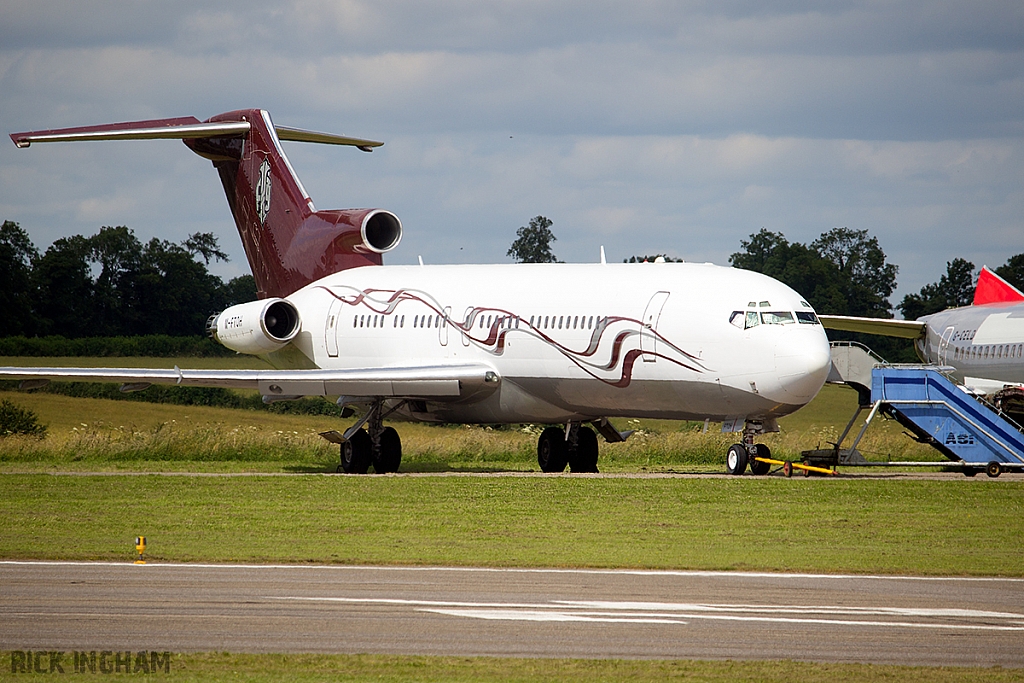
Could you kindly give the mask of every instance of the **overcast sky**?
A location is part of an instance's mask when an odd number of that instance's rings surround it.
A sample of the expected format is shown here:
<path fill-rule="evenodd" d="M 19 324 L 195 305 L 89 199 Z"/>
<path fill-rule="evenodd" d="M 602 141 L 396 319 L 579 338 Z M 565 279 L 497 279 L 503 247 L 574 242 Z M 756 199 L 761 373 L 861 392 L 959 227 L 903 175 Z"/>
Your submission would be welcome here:
<path fill-rule="evenodd" d="M 869 230 L 901 272 L 893 303 L 943 274 L 946 261 L 958 256 L 995 267 L 1024 249 L 1024 2 L 955 2 L 587 2 L 330 1 L 0 0 L 0 120 L 4 133 L 190 114 L 201 119 L 248 106 L 267 109 L 278 124 L 383 140 L 387 145 L 369 155 L 350 149 L 285 142 L 286 153 L 319 208 L 382 207 L 400 215 L 406 235 L 387 263 L 504 262 L 517 228 L 539 213 L 552 219 L 557 257 L 570 262 L 596 261 L 604 244 L 610 261 L 655 252 L 726 265 L 744 238 L 763 227 L 804 243 L 837 225 Z M 0 218 L 20 222 L 41 250 L 64 234 L 94 234 L 102 225 L 129 225 L 144 242 L 154 236 L 179 241 L 195 231 L 213 231 L 233 260 L 215 270 L 227 278 L 249 270 L 214 169 L 177 141 L 36 144 L 27 150 L 0 144 Z"/>

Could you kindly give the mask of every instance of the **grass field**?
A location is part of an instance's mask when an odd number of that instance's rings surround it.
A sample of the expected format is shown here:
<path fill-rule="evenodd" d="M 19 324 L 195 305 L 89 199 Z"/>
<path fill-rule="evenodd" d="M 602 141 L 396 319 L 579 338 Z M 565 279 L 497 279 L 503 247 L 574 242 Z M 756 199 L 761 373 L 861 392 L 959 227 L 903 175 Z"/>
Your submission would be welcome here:
<path fill-rule="evenodd" d="M 491 477 L 487 473 L 536 472 L 536 426 L 504 428 L 402 424 L 403 473 L 449 473 L 454 476 L 273 476 L 277 474 L 334 472 L 338 450 L 316 434 L 348 425 L 335 419 L 231 409 L 72 398 L 40 393 L 0 392 L 0 396 L 36 412 L 50 430 L 44 439 L 10 437 L 0 440 L 0 557 L 14 559 L 132 560 L 134 536 L 147 535 L 150 561 L 274 562 L 492 566 L 621 567 L 960 575 L 1024 576 L 1024 478 L 912 480 L 885 478 L 604 478 L 576 475 Z M 249 655 L 212 653 L 175 655 L 172 679 L 198 680 L 597 681 L 701 680 L 706 681 L 1024 681 L 1020 670 L 755 662 L 560 660 L 362 656 Z M 725 448 L 736 439 L 693 423 L 618 420 L 617 427 L 638 430 L 626 444 L 601 444 L 601 471 L 622 473 L 723 472 Z M 781 421 L 783 433 L 764 438 L 776 454 L 788 459 L 835 439 L 856 407 L 854 391 L 828 385 L 811 405 Z M 905 437 L 897 424 L 877 421 L 860 447 L 870 459 L 943 460 L 933 451 Z M 256 367 L 252 358 L 229 359 L 114 359 L 124 366 Z M 87 472 L 225 473 L 243 476 L 96 476 Z M 107 365 L 110 359 L 45 359 L 51 365 Z M 12 679 L 5 662 L 0 662 L 0 680 Z M 0 364 L 27 364 L 24 359 L 0 358 Z"/>
<path fill-rule="evenodd" d="M 0 471 L 99 470 L 165 471 L 170 470 L 205 471 L 332 472 L 338 463 L 337 448 L 317 436 L 319 431 L 344 428 L 349 422 L 322 416 L 293 416 L 257 411 L 75 398 L 42 393 L 0 392 L 0 396 L 34 411 L 49 429 L 46 439 L 9 438 L 0 443 Z M 436 426 L 406 423 L 398 425 L 403 441 L 403 472 L 476 471 L 536 471 L 537 426 L 519 425 L 501 429 L 477 426 Z M 600 468 L 605 472 L 722 471 L 725 451 L 737 435 L 721 434 L 715 424 L 704 434 L 700 423 L 647 420 L 617 420 L 618 428 L 638 430 L 625 444 L 601 444 Z M 763 438 L 777 456 L 794 460 L 802 450 L 826 446 L 836 439 L 857 405 L 854 391 L 828 385 L 814 402 L 781 421 L 782 432 Z M 944 461 L 938 453 L 907 438 L 898 424 L 878 419 L 871 427 L 860 449 L 871 459 Z"/>
<path fill-rule="evenodd" d="M 616 567 L 966 575 L 1021 575 L 1024 543 L 1024 482 L 1017 479 L 926 481 L 880 479 L 686 478 L 597 478 L 576 476 L 308 477 L 280 476 L 66 476 L 9 474 L 0 477 L 0 514 L 6 529 L 0 540 L 0 558 L 129 560 L 133 554 L 132 540 L 137 534 L 149 537 L 148 553 L 155 561 L 271 562 L 554 567 Z"/>
<path fill-rule="evenodd" d="M 169 673 L 150 674 L 156 679 L 177 681 L 249 681 L 254 682 L 288 680 L 307 682 L 338 681 L 350 683 L 385 680 L 400 683 L 422 683 L 430 681 L 497 683 L 536 683 L 544 681 L 633 682 L 698 681 L 710 683 L 728 683 L 736 681 L 758 681 L 764 683 L 833 683 L 838 680 L 854 683 L 873 681 L 899 681 L 903 683 L 999 683 L 1023 680 L 1024 672 L 998 668 L 916 667 L 852 664 L 829 664 L 783 661 L 662 661 L 478 658 L 368 655 L 254 655 L 218 653 L 172 654 Z M 10 652 L 0 652 L 0 681 L 25 679 L 26 675 L 9 673 Z"/>

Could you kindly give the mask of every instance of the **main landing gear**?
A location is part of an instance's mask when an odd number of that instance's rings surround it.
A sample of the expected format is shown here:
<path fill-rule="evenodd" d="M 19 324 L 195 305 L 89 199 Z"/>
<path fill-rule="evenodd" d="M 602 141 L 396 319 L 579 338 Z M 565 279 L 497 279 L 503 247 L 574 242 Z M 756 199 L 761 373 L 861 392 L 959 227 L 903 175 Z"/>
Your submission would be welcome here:
<path fill-rule="evenodd" d="M 567 465 L 573 473 L 597 473 L 598 449 L 598 440 L 594 431 L 575 422 L 570 422 L 566 431 L 560 427 L 550 426 L 543 430 L 538 441 L 538 463 L 542 471 L 548 473 L 556 473 L 564 471 Z"/>
<path fill-rule="evenodd" d="M 538 440 L 538 463 L 542 471 L 548 473 L 556 473 L 563 472 L 567 465 L 573 473 L 597 473 L 598 449 L 598 438 L 594 431 L 578 422 L 568 422 L 566 429 L 556 426 L 550 426 L 544 429 Z M 602 417 L 589 421 L 607 443 L 622 443 L 632 434 L 633 430 L 619 432 L 606 417 Z"/>
<path fill-rule="evenodd" d="M 392 427 L 384 427 L 383 420 L 401 406 L 400 404 L 385 411 L 383 400 L 376 400 L 371 406 L 364 417 L 342 435 L 335 431 L 320 433 L 324 438 L 340 445 L 340 463 L 336 471 L 351 474 L 366 474 L 371 465 L 376 473 L 380 474 L 398 471 L 401 463 L 401 440 L 396 430 Z"/>

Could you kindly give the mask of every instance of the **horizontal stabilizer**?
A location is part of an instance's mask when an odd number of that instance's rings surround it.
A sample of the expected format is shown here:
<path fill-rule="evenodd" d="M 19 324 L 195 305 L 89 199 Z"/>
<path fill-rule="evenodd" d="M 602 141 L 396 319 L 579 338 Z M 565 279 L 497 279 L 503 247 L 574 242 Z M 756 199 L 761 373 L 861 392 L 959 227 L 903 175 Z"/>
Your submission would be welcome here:
<path fill-rule="evenodd" d="M 818 317 L 824 327 L 828 329 L 910 339 L 915 339 L 923 337 L 927 329 L 926 322 L 889 319 L 845 316 L 819 315 Z"/>
<path fill-rule="evenodd" d="M 1024 301 L 1024 294 L 1016 288 L 984 265 L 979 275 L 973 302 L 974 306 L 998 303 L 1015 303 Z"/>
<path fill-rule="evenodd" d="M 13 133 L 9 136 L 18 148 L 24 148 L 38 142 L 62 142 L 92 140 L 142 140 L 165 139 L 190 139 L 246 136 L 251 128 L 249 121 L 233 121 L 201 122 L 192 116 L 179 118 L 150 120 L 92 126 Z M 365 151 L 382 146 L 383 142 L 281 126 L 274 126 L 280 140 L 354 146 Z"/>

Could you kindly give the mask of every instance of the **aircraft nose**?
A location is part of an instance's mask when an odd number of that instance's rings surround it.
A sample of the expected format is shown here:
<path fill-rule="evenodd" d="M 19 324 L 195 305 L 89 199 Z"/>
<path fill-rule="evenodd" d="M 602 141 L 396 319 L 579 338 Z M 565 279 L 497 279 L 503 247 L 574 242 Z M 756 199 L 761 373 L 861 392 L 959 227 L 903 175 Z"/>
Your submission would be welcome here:
<path fill-rule="evenodd" d="M 776 368 L 782 390 L 788 398 L 802 404 L 807 403 L 815 397 L 825 382 L 831 367 L 831 359 L 829 342 L 822 328 L 792 328 L 791 333 L 776 346 Z"/>

